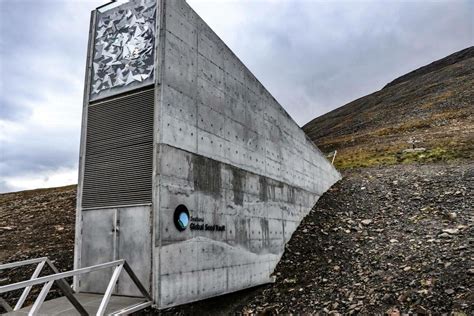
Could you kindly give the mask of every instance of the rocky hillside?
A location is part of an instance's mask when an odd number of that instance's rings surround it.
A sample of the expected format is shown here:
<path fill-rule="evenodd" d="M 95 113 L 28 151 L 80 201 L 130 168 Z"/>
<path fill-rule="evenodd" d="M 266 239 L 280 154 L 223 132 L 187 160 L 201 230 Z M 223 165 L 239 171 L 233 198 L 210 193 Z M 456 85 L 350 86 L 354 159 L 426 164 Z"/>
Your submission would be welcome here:
<path fill-rule="evenodd" d="M 343 179 L 324 195 L 293 235 L 275 272 L 276 283 L 255 288 L 167 310 L 156 314 L 189 315 L 214 315 L 242 313 L 320 313 L 343 314 L 361 313 L 366 314 L 383 313 L 389 311 L 410 312 L 438 314 L 456 312 L 460 315 L 474 315 L 474 250 L 472 246 L 474 242 L 474 197 L 474 163 L 454 164 L 416 164 L 376 167 L 343 171 Z M 72 269 L 73 261 L 75 191 L 73 187 L 28 191 L 0 195 L 0 248 L 3 262 L 46 256 L 51 257 L 61 271 Z M 13 281 L 25 280 L 33 270 L 16 269 L 0 275 L 0 285 Z M 20 292 L 13 292 L 4 297 L 12 304 L 19 296 Z M 40 288 L 34 288 L 32 298 L 39 292 Z M 54 290 L 50 298 L 58 294 Z"/>
<path fill-rule="evenodd" d="M 242 309 L 248 312 L 294 313 L 301 314 L 313 313 L 379 315 L 384 313 L 395 315 L 406 313 L 424 315 L 431 314 L 474 315 L 474 209 L 474 199 L 471 193 L 474 189 L 474 164 L 451 165 L 438 164 L 386 166 L 344 171 L 344 178 L 325 194 L 306 218 L 292 237 L 276 270 L 277 282 L 255 293 Z"/>
<path fill-rule="evenodd" d="M 66 187 L 32 190 L 12 193 L 0 194 L 0 263 L 10 262 L 42 257 L 49 257 L 58 268 L 63 271 L 72 269 L 73 265 L 76 185 Z M 34 271 L 35 265 L 25 267 L 0 271 L 0 286 L 16 281 L 23 281 L 30 277 Z M 8 299 L 12 307 L 21 294 L 21 290 L 1 294 L 3 298 Z M 41 287 L 33 287 L 30 297 L 34 299 L 40 291 Z M 53 297 L 59 293 L 54 286 L 49 297 Z M 52 273 L 46 267 L 43 273 Z M 0 314 L 2 311 L 0 306 Z"/>
<path fill-rule="evenodd" d="M 350 103 L 310 122 L 303 128 L 324 152 L 337 151 L 336 164 L 343 169 L 343 179 L 324 194 L 293 235 L 275 272 L 275 283 L 159 312 L 148 311 L 144 314 L 194 315 L 309 313 L 332 314 L 389 314 L 395 316 L 405 313 L 430 314 L 474 315 L 474 164 L 473 160 L 474 118 L 474 46 L 398 78 L 379 91 Z M 73 269 L 73 258 L 76 186 L 0 194 L 0 263 L 48 255 L 62 271 Z M 31 269 L 15 269 L 0 273 L 0 285 L 29 278 Z M 20 294 L 17 290 L 4 296 L 12 305 Z M 34 298 L 41 288 L 33 288 Z M 54 290 L 49 297 L 59 295 Z"/>
<path fill-rule="evenodd" d="M 469 47 L 394 80 L 381 90 L 351 102 L 309 122 L 302 128 L 322 151 L 328 153 L 337 150 L 335 163 L 338 168 L 345 168 L 419 161 L 423 162 L 447 160 L 472 159 L 474 151 L 474 72 L 474 47 Z"/>

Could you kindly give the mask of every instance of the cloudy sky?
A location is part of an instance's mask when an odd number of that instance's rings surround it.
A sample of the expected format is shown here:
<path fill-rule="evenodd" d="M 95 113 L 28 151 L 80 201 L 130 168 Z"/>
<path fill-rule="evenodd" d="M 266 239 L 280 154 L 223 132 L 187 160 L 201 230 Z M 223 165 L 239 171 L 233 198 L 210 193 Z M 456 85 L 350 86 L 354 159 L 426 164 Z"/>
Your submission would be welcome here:
<path fill-rule="evenodd" d="M 461 49 L 474 44 L 474 1 L 375 1 L 221 0 L 187 0 L 190 4 L 243 61 L 300 125 L 347 102 L 377 90 L 398 76 Z M 85 59 L 90 10 L 106 2 L 97 0 L 0 0 L 0 192 L 71 184 L 77 182 L 77 167 Z"/>

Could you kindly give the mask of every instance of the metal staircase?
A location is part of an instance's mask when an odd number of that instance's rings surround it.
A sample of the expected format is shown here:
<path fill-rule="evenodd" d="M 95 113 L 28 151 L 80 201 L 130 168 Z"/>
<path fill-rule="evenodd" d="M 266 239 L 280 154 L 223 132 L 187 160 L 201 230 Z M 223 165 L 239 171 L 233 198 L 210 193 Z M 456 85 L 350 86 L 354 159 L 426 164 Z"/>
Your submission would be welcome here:
<path fill-rule="evenodd" d="M 152 305 L 152 299 L 148 292 L 136 276 L 129 265 L 125 260 L 118 260 L 65 272 L 59 272 L 52 262 L 46 257 L 33 259 L 4 264 L 0 264 L 0 271 L 6 269 L 14 268 L 33 264 L 37 264 L 36 268 L 29 280 L 19 282 L 3 286 L 0 286 L 0 294 L 11 291 L 20 289 L 24 289 L 15 306 L 12 308 L 4 299 L 0 298 L 0 303 L 7 312 L 7 315 L 69 315 L 73 314 L 80 315 L 124 315 L 141 310 Z M 66 278 L 110 268 L 114 268 L 111 278 L 104 294 L 94 294 L 74 293 L 70 286 L 65 280 Z M 144 297 L 138 298 L 113 295 L 113 292 L 120 275 L 124 269 Z M 32 306 L 23 307 L 24 303 L 30 292 L 32 287 L 43 283 L 43 287 Z M 47 301 L 45 299 L 55 281 L 64 296 L 64 297 Z M 54 273 L 50 275 L 39 277 L 44 265 L 48 265 Z"/>

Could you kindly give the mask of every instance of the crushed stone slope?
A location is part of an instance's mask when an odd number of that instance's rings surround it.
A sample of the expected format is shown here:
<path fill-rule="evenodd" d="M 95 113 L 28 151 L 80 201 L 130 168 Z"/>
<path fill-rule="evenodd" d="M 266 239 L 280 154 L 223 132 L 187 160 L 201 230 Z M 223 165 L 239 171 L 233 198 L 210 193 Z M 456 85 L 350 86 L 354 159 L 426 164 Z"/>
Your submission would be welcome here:
<path fill-rule="evenodd" d="M 474 189 L 474 163 L 459 165 L 405 165 L 372 168 L 346 172 L 343 179 L 324 195 L 293 236 L 276 271 L 277 282 L 253 297 L 250 303 L 245 304 L 244 311 L 282 313 L 312 313 L 316 311 L 347 314 L 354 313 L 370 314 L 386 312 L 392 308 L 404 313 L 435 314 L 458 312 L 471 316 L 474 312 L 474 268 L 472 264 L 474 253 L 472 245 L 474 241 L 474 199 L 471 193 Z"/>
<path fill-rule="evenodd" d="M 0 262 L 4 263 L 42 257 L 49 257 L 60 271 L 66 271 L 72 269 L 73 264 L 75 211 L 76 197 L 76 185 L 64 187 L 24 191 L 12 193 L 0 194 Z M 25 267 L 0 271 L 0 286 L 6 284 L 25 280 L 31 277 L 35 267 L 35 265 Z M 21 294 L 21 290 L 5 293 L 1 295 L 13 306 Z M 27 303 L 32 303 L 41 289 L 39 286 L 33 287 Z M 54 286 L 48 298 L 59 296 L 59 291 Z M 45 269 L 42 275 L 52 273 Z"/>
<path fill-rule="evenodd" d="M 474 188 L 474 163 L 456 165 L 440 164 L 388 166 L 344 171 L 343 179 L 326 192 L 293 235 L 275 272 L 276 282 L 262 287 L 168 310 L 160 313 L 170 315 L 211 314 L 317 314 L 383 314 L 387 312 L 436 315 L 453 312 L 457 315 L 472 315 L 474 311 L 474 270 L 472 265 L 474 234 L 474 198 L 470 193 Z"/>
<path fill-rule="evenodd" d="M 474 271 L 472 266 L 474 235 L 474 199 L 471 193 L 474 189 L 474 163 L 456 164 L 404 165 L 348 170 L 343 173 L 344 178 L 325 194 L 293 235 L 275 272 L 276 283 L 162 311 L 156 314 L 170 314 L 177 315 L 264 312 L 273 313 L 312 313 L 317 312 L 360 313 L 381 313 L 393 308 L 405 312 L 432 313 L 436 314 L 454 311 L 469 314 L 474 313 Z M 75 207 L 75 186 L 0 195 L 0 246 L 3 262 L 46 256 L 52 258 L 61 271 L 72 269 Z M 18 269 L 0 275 L 0 284 L 27 279 L 33 271 L 32 267 L 26 270 Z M 4 297 L 12 304 L 21 294 L 17 290 Z M 49 298 L 59 295 L 54 290 Z M 34 288 L 32 298 L 40 289 Z"/>

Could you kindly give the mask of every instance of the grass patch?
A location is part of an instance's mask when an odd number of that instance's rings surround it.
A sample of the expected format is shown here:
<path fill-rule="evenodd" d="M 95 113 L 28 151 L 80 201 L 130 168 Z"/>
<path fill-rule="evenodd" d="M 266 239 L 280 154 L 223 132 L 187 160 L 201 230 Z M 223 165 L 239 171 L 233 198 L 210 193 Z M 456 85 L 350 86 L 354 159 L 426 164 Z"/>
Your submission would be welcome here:
<path fill-rule="evenodd" d="M 449 161 L 458 159 L 465 158 L 463 152 L 452 149 L 442 148 L 443 147 L 438 147 L 433 149 L 427 150 L 423 152 L 409 152 L 401 153 L 397 158 L 398 162 L 403 163 L 407 163 L 422 162 L 420 163 L 434 162 Z"/>
<path fill-rule="evenodd" d="M 360 152 L 343 154 L 336 156 L 335 163 L 336 168 L 343 170 L 344 169 L 350 169 L 354 168 L 367 167 L 379 165 L 391 165 L 397 163 L 397 158 L 395 154 L 385 153 L 378 153 L 372 152 L 370 153 L 359 151 Z"/>
<path fill-rule="evenodd" d="M 372 152 L 356 151 L 342 153 L 336 157 L 335 166 L 340 170 L 364 167 L 381 166 L 400 164 L 423 163 L 444 162 L 462 159 L 469 159 L 470 154 L 460 148 L 455 148 L 437 147 L 435 148 L 426 150 L 422 152 L 404 152 L 399 150 L 373 151 Z"/>
<path fill-rule="evenodd" d="M 406 132 L 414 131 L 422 129 L 428 129 L 436 125 L 441 121 L 453 120 L 460 119 L 465 119 L 469 118 L 470 114 L 468 111 L 460 110 L 453 110 L 449 111 L 444 111 L 440 113 L 433 113 L 430 117 L 423 119 L 414 119 L 392 127 L 387 127 L 378 129 L 368 134 L 372 134 L 376 136 L 384 136 L 402 134 Z"/>

